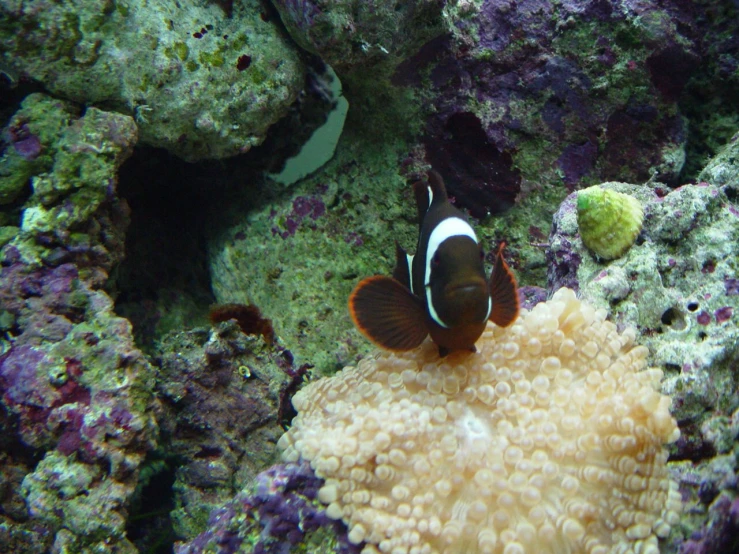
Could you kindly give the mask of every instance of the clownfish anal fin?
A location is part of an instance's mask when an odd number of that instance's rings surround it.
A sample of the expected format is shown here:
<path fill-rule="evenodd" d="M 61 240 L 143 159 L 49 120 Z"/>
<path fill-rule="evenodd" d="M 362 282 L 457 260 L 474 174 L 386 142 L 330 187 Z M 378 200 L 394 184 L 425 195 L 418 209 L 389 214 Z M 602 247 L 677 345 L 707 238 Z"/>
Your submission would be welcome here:
<path fill-rule="evenodd" d="M 362 280 L 355 288 L 349 298 L 349 312 L 356 326 L 370 341 L 383 348 L 395 351 L 403 351 L 410 350 L 420 345 L 427 336 L 426 317 L 422 301 L 411 293 L 409 289 L 393 278 L 382 276 L 374 276 Z"/>
<path fill-rule="evenodd" d="M 409 261 L 407 253 L 399 244 L 397 240 L 395 241 L 396 253 L 396 264 L 392 276 L 395 279 L 409 289 L 411 289 L 411 271 L 409 265 Z"/>
<path fill-rule="evenodd" d="M 504 260 L 503 255 L 503 250 L 506 243 L 501 243 L 496 257 L 489 284 L 489 291 L 492 302 L 492 308 L 489 320 L 501 327 L 506 327 L 513 323 L 518 316 L 519 310 L 519 303 L 516 280 L 510 269 Z"/>

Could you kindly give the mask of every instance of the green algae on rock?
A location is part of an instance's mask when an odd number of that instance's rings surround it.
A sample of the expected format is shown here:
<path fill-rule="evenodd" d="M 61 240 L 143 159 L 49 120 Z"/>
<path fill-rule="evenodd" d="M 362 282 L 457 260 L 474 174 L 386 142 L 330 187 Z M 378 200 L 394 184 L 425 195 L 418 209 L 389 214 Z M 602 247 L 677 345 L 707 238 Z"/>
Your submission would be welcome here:
<path fill-rule="evenodd" d="M 739 312 L 739 260 L 736 255 L 736 245 L 739 238 L 739 219 L 729 186 L 684 185 L 660 197 L 657 190 L 645 186 L 611 182 L 602 186 L 638 198 L 645 208 L 644 241 L 632 247 L 628 255 L 607 264 L 599 263 L 585 253 L 585 247 L 577 240 L 576 193 L 568 197 L 557 212 L 548 255 L 550 266 L 549 287 L 567 285 L 578 289 L 580 296 L 600 308 L 609 309 L 616 323 L 636 326 L 652 355 L 652 363 L 668 373 L 664 387 L 670 387 L 672 376 L 678 373 L 685 382 L 680 386 L 686 393 L 676 405 L 678 419 L 700 416 L 709 407 L 715 410 L 718 400 L 717 385 L 732 394 L 734 377 L 729 368 L 736 358 L 739 335 L 735 314 Z M 732 167 L 724 167 L 722 174 L 732 171 Z M 722 409 L 731 410 L 730 401 Z"/>
<path fill-rule="evenodd" d="M 188 161 L 229 157 L 245 152 L 263 141 L 269 127 L 284 115 L 299 93 L 304 81 L 305 68 L 296 50 L 275 21 L 264 21 L 259 2 L 235 2 L 230 16 L 213 1 L 196 0 L 178 5 L 165 1 L 89 2 L 82 0 L 59 2 L 43 0 L 26 10 L 22 3 L 0 1 L 0 65 L 41 82 L 52 94 L 84 104 L 102 105 L 134 117 L 139 126 L 142 144 L 164 148 Z M 238 59 L 250 55 L 250 67 L 241 69 Z"/>
<path fill-rule="evenodd" d="M 736 132 L 729 141 L 705 167 L 700 173 L 698 177 L 699 181 L 705 181 L 718 186 L 729 185 L 735 188 L 739 187 L 739 163 L 735 160 L 739 159 L 739 132 Z"/>
<path fill-rule="evenodd" d="M 43 95 L 30 95 L 12 121 L 16 122 L 14 148 L 21 156 L 18 167 L 30 179 L 29 197 L 21 207 L 13 206 L 23 198 L 3 207 L 2 220 L 9 223 L 22 210 L 21 227 L 7 226 L 16 231 L 1 251 L 0 288 L 3 335 L 0 339 L 0 421 L 12 453 L 2 460 L 4 494 L 24 501 L 24 513 L 2 521 L 0 543 L 14 552 L 137 552 L 125 533 L 129 502 L 135 491 L 139 467 L 157 439 L 153 368 L 133 343 L 130 323 L 114 314 L 112 298 L 102 289 L 112 268 L 123 258 L 123 238 L 127 223 L 128 206 L 116 196 L 117 172 L 137 141 L 136 125 L 131 117 L 90 107 L 81 118 L 73 115 L 69 106 Z M 35 536 L 44 545 L 26 550 L 24 536 Z M 39 162 L 22 167 L 21 161 Z M 18 148 L 18 141 L 32 141 Z"/>
<path fill-rule="evenodd" d="M 577 218 L 580 235 L 585 246 L 603 260 L 611 260 L 621 257 L 632 246 L 641 230 L 643 221 L 643 209 L 639 201 L 634 196 L 595 186 L 579 191 L 577 195 Z"/>
<path fill-rule="evenodd" d="M 71 122 L 78 117 L 79 108 L 70 103 L 55 99 L 40 93 L 32 93 L 25 97 L 19 110 L 12 116 L 3 133 L 9 144 L 0 157 L 0 205 L 7 205 L 19 199 L 23 194 L 31 177 L 37 174 L 51 169 L 58 147 L 58 137 Z"/>

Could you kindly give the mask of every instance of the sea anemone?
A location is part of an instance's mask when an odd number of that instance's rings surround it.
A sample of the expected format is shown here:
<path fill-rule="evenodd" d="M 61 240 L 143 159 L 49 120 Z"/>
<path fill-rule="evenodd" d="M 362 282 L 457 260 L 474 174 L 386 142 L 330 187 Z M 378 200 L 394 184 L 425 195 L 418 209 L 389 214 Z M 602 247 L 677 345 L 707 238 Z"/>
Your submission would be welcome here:
<path fill-rule="evenodd" d="M 669 411 L 670 399 L 656 391 L 663 372 L 646 366 L 647 348 L 634 345 L 635 333 L 631 328 L 619 333 L 614 324 L 605 320 L 605 313 L 580 302 L 570 289 L 560 289 L 551 300 L 526 311 L 508 329 L 489 325 L 477 344 L 477 353 L 457 352 L 441 360 L 430 340 L 409 353 L 380 352 L 334 375 L 310 383 L 292 398 L 298 415 L 279 443 L 286 461 L 306 460 L 325 482 L 318 494 L 331 518 L 345 521 L 352 543 L 366 542 L 363 552 L 412 553 L 497 553 L 510 554 L 563 552 L 658 554 L 657 537 L 665 537 L 678 519 L 681 499 L 666 469 L 667 453 L 663 444 L 677 439 L 680 433 Z"/>
<path fill-rule="evenodd" d="M 603 260 L 611 260 L 622 256 L 634 243 L 642 228 L 643 216 L 643 209 L 639 201 L 632 196 L 612 190 L 595 186 L 577 192 L 577 218 L 580 235 L 585 246 Z"/>

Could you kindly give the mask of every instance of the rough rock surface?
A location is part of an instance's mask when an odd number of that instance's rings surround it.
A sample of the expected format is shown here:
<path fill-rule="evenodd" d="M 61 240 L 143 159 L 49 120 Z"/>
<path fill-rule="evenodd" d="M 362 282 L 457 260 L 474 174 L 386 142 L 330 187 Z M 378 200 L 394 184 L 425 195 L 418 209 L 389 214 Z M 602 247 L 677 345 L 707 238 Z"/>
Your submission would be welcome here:
<path fill-rule="evenodd" d="M 359 278 L 376 273 L 388 273 L 394 262 L 393 238 L 407 239 L 402 243 L 413 249 L 415 226 L 402 217 L 413 212 L 412 198 L 401 198 L 410 191 L 387 164 L 375 166 L 372 176 L 362 180 L 362 165 L 356 162 L 355 147 L 343 149 L 328 166 L 340 169 L 335 179 L 309 179 L 290 190 L 262 192 L 258 195 L 250 191 L 235 200 L 209 243 L 209 257 L 213 292 L 218 302 L 254 304 L 273 322 L 279 342 L 294 353 L 296 364 L 310 363 L 321 373 L 332 372 L 353 360 L 357 353 L 368 349 L 367 342 L 356 332 L 348 314 L 346 300 Z M 359 153 L 359 159 L 370 164 L 375 153 Z M 380 155 L 395 155 L 391 149 L 384 149 Z M 365 190 L 357 190 L 356 185 L 360 181 Z M 393 235 L 392 228 L 403 230 Z M 407 230 L 409 237 L 401 237 Z"/>
<path fill-rule="evenodd" d="M 274 0 L 274 4 L 291 35 L 301 47 L 320 56 L 340 74 L 349 74 L 362 70 L 376 70 L 376 66 L 399 61 L 406 58 L 425 42 L 442 32 L 440 15 L 443 3 L 436 0 L 416 0 L 401 2 L 393 0 L 336 0 L 332 1 L 300 0 Z"/>
<path fill-rule="evenodd" d="M 216 1 L 200 0 L 184 2 L 129 0 L 120 2 L 75 0 L 67 2 L 44 0 L 31 5 L 13 0 L 3 0 L 0 4 L 0 58 L 5 66 L 21 75 L 40 81 L 48 90 L 64 98 L 82 103 L 109 107 L 136 118 L 142 143 L 165 148 L 187 160 L 223 158 L 247 151 L 264 140 L 268 127 L 286 113 L 303 85 L 304 67 L 291 43 L 257 1 L 222 3 L 231 8 L 228 14 Z"/>
<path fill-rule="evenodd" d="M 673 411 L 681 430 L 681 437 L 671 448 L 672 471 L 683 495 L 684 515 L 665 547 L 664 552 L 715 553 L 731 550 L 734 544 L 737 479 L 736 455 L 739 437 L 736 368 L 739 363 L 739 260 L 736 249 L 739 233 L 737 141 L 733 139 L 700 173 L 701 182 L 672 190 L 658 183 L 640 186 L 609 182 L 603 186 L 636 196 L 645 208 L 644 228 L 636 243 L 623 257 L 604 264 L 584 248 L 578 233 L 573 194 L 564 201 L 556 213 L 547 256 L 550 263 L 549 287 L 577 286 L 582 297 L 599 306 L 610 308 L 616 322 L 636 325 L 644 343 L 650 347 L 652 361 L 667 372 L 662 390 L 673 398 Z"/>
<path fill-rule="evenodd" d="M 581 2 L 478 0 L 445 3 L 444 20 L 448 34 L 430 41 L 396 70 L 392 83 L 415 91 L 435 107 L 426 119 L 423 158 L 446 177 L 451 194 L 477 217 L 506 210 L 533 186 L 558 183 L 570 189 L 609 180 L 642 182 L 656 172 L 662 181 L 677 184 L 685 160 L 688 129 L 681 113 L 681 94 L 691 75 L 711 66 L 708 61 L 722 59 L 731 68 L 737 65 L 737 46 L 730 37 L 737 21 L 730 3 L 706 9 L 705 3 L 594 0 Z"/>
<path fill-rule="evenodd" d="M 3 503 L 0 530 L 1 543 L 14 545 L 14 552 L 135 552 L 125 533 L 128 503 L 137 483 L 139 465 L 155 444 L 153 369 L 133 343 L 130 324 L 113 313 L 111 298 L 101 289 L 110 271 L 123 255 L 123 234 L 128 221 L 125 203 L 116 198 L 116 172 L 136 143 L 136 128 L 131 118 L 90 108 L 78 119 L 67 104 L 39 96 L 29 97 L 14 122 L 24 121 L 30 136 L 47 121 L 61 122 L 53 131 L 38 133 L 40 148 L 49 158 L 31 169 L 32 194 L 25 202 L 19 227 L 0 254 L 0 312 L 4 334 L 0 364 L 0 421 L 5 440 L 11 447 L 5 457 Z"/>
<path fill-rule="evenodd" d="M 281 395 L 287 383 L 287 362 L 280 352 L 264 344 L 261 338 L 246 336 L 232 320 L 209 331 L 204 329 L 168 334 L 159 344 L 154 358 L 157 366 L 157 392 L 162 401 L 162 413 L 159 419 L 163 453 L 177 464 L 174 486 L 174 509 L 170 515 L 175 534 L 182 538 L 191 538 L 205 529 L 210 511 L 230 498 L 253 479 L 257 473 L 276 461 L 275 444 L 282 431 L 278 417 Z"/>
<path fill-rule="evenodd" d="M 565 200 L 556 215 L 550 243 L 550 287 L 577 285 L 581 296 L 599 307 L 610 308 L 615 321 L 636 326 L 653 355 L 653 363 L 668 371 L 665 388 L 675 395 L 675 413 L 680 421 L 701 416 L 705 410 L 730 409 L 736 384 L 731 367 L 737 362 L 739 337 L 739 294 L 737 288 L 739 269 L 735 248 L 739 235 L 739 209 L 728 197 L 735 194 L 731 184 L 719 187 L 706 183 L 686 185 L 674 190 L 614 183 L 603 186 L 634 195 L 643 203 L 645 210 L 644 227 L 639 240 L 624 256 L 609 263 L 600 262 L 583 246 L 578 233 L 574 203 L 576 192 Z"/>
<path fill-rule="evenodd" d="M 298 548 L 307 554 L 359 554 L 359 546 L 349 543 L 344 525 L 328 518 L 325 509 L 316 497 L 323 480 L 315 477 L 308 463 L 295 464 L 289 463 L 277 465 L 259 474 L 251 485 L 222 506 L 212 512 L 208 524 L 208 529 L 190 542 L 175 546 L 175 554 L 205 554 L 217 547 L 219 554 L 286 554 Z"/>

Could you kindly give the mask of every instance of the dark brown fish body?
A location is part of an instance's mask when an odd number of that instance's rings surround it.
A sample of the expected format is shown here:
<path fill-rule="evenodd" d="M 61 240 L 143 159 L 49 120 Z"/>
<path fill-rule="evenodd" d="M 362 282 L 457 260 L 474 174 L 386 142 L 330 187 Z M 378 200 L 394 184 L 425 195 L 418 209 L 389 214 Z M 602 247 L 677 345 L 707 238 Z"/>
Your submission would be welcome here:
<path fill-rule="evenodd" d="M 392 278 L 378 276 L 365 279 L 354 290 L 349 301 L 350 312 L 357 327 L 373 342 L 390 350 L 407 350 L 418 346 L 429 333 L 442 354 L 461 349 L 474 350 L 474 344 L 484 330 L 489 319 L 502 327 L 511 324 L 519 314 L 515 280 L 502 258 L 502 244 L 490 280 L 485 279 L 484 254 L 464 214 L 449 203 L 441 177 L 436 172 L 429 172 L 429 181 L 414 185 L 420 226 L 419 239 L 415 256 L 410 256 L 396 244 L 396 266 Z"/>

